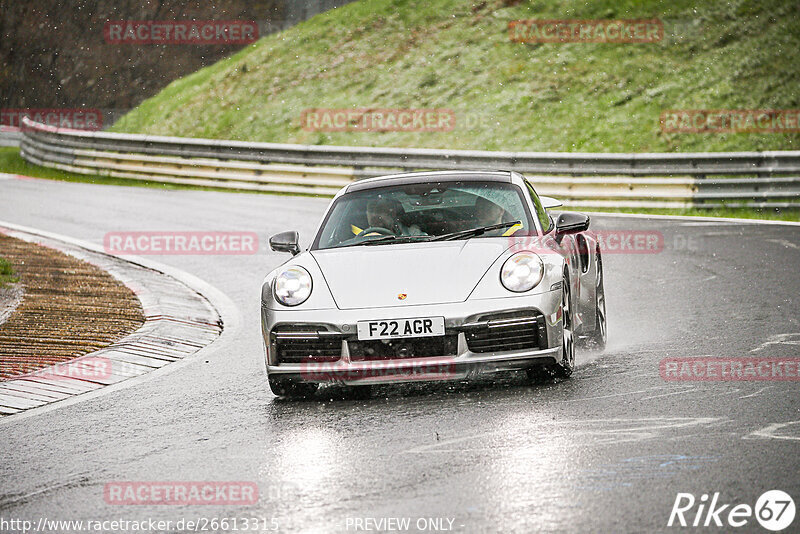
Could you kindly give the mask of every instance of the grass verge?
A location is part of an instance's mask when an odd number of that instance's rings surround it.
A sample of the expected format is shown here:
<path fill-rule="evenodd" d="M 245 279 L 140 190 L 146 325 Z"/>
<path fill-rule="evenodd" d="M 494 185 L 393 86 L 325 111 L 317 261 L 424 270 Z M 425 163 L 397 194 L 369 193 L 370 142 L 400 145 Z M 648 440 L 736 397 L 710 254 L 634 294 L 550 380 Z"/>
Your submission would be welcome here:
<path fill-rule="evenodd" d="M 265 37 L 232 56 L 178 80 L 124 116 L 113 127 L 113 131 L 237 140 L 329 145 L 572 152 L 684 152 L 800 149 L 800 133 L 670 133 L 662 130 L 659 119 L 663 111 L 681 109 L 797 109 L 800 105 L 800 70 L 800 8 L 795 0 L 733 0 L 726 2 L 697 2 L 693 0 L 556 0 L 552 1 L 486 0 L 476 1 L 360 0 L 316 16 L 282 32 Z M 567 19 L 660 19 L 664 27 L 664 39 L 655 43 L 521 43 L 510 40 L 508 23 L 521 19 Z M 331 131 L 302 121 L 303 111 L 314 108 L 445 108 L 455 112 L 455 127 L 442 131 Z"/>
<path fill-rule="evenodd" d="M 9 261 L 1 257 L 0 258 L 0 288 L 6 287 L 7 285 L 16 283 L 19 281 L 19 277 L 15 273 Z"/>

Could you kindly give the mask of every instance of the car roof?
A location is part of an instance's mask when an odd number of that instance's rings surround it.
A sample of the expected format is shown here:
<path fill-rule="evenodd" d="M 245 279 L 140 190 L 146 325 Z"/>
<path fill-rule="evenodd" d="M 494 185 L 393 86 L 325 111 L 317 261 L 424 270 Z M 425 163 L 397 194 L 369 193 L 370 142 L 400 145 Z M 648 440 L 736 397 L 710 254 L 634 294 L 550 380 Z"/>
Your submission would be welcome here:
<path fill-rule="evenodd" d="M 513 174 L 509 171 L 426 171 L 395 174 L 361 180 L 347 186 L 345 193 L 360 191 L 377 188 L 419 183 L 428 183 L 462 181 L 491 181 L 511 183 Z"/>

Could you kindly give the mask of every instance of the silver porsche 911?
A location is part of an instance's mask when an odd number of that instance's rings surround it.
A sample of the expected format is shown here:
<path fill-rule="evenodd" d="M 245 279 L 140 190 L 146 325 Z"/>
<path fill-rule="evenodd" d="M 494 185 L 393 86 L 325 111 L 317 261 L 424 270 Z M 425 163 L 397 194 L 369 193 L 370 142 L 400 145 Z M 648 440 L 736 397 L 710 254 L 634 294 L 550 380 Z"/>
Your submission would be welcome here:
<path fill-rule="evenodd" d="M 528 180 L 516 172 L 445 171 L 400 174 L 358 181 L 343 188 L 330 203 L 308 250 L 300 251 L 297 232 L 284 232 L 269 239 L 272 250 L 292 253 L 294 257 L 266 276 L 261 292 L 262 328 L 268 378 L 272 391 L 278 396 L 303 397 L 312 395 L 321 383 L 341 383 L 363 393 L 370 385 L 394 382 L 461 379 L 505 370 L 525 370 L 532 381 L 570 376 L 574 367 L 576 341 L 604 348 L 606 340 L 606 318 L 601 251 L 595 235 L 589 231 L 589 217 L 580 213 L 547 211 L 560 205 L 556 200 L 538 196 Z"/>

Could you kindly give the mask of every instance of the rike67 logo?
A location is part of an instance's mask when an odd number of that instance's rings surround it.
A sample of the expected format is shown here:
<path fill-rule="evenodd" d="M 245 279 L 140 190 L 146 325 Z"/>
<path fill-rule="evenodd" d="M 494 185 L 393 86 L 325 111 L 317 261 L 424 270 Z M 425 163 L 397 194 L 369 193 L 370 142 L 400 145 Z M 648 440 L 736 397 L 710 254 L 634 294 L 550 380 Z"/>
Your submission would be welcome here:
<path fill-rule="evenodd" d="M 796 512 L 795 503 L 790 495 L 780 490 L 770 490 L 762 494 L 757 500 L 754 507 L 744 503 L 734 504 L 720 502 L 720 492 L 715 492 L 712 497 L 704 493 L 698 500 L 692 493 L 678 493 L 666 526 L 695 527 L 730 527 L 737 528 L 750 524 L 753 517 L 764 528 L 771 531 L 782 531 L 793 523 Z"/>

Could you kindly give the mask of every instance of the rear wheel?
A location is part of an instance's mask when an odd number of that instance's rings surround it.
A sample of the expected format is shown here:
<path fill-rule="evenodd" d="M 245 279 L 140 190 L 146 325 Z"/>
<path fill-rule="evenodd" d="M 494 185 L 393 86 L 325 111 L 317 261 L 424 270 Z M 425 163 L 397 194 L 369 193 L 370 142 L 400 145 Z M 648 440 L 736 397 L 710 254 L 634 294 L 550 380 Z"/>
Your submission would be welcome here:
<path fill-rule="evenodd" d="M 555 375 L 562 378 L 566 378 L 572 375 L 575 364 L 575 342 L 573 330 L 574 329 L 572 311 L 571 290 L 566 272 L 562 282 L 562 300 L 561 304 L 562 312 L 562 361 L 554 367 Z"/>
<path fill-rule="evenodd" d="M 596 251 L 597 276 L 596 285 L 596 312 L 595 329 L 590 335 L 587 340 L 590 346 L 598 350 L 604 350 L 607 340 L 607 330 L 606 305 L 604 291 L 604 276 L 600 249 Z"/>
<path fill-rule="evenodd" d="M 278 396 L 293 399 L 302 399 L 311 397 L 318 390 L 318 384 L 306 382 L 302 382 L 295 379 L 284 378 L 269 376 L 268 380 L 271 391 Z"/>

